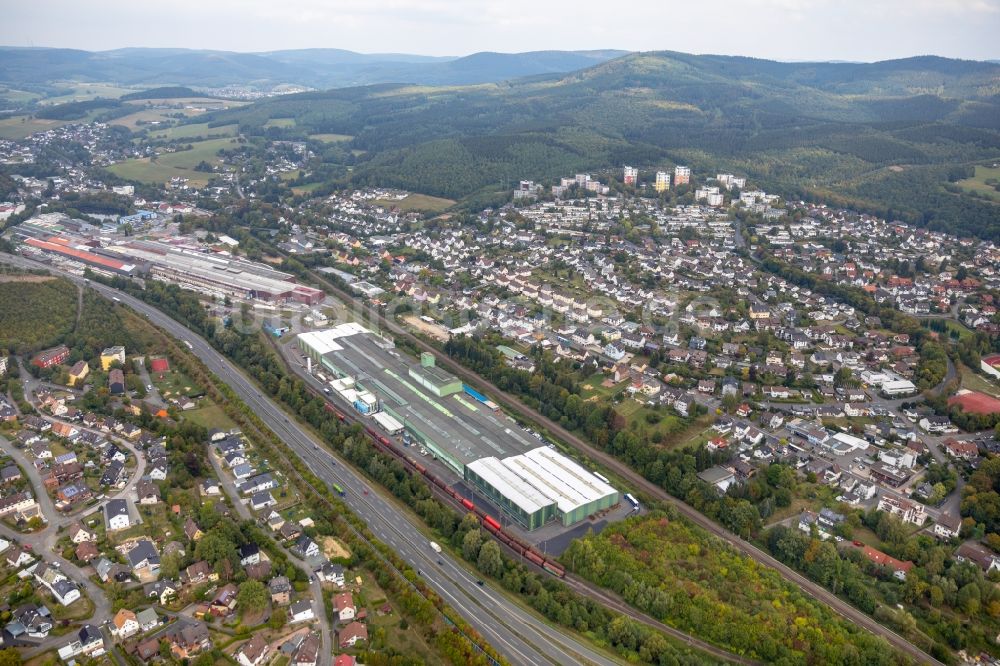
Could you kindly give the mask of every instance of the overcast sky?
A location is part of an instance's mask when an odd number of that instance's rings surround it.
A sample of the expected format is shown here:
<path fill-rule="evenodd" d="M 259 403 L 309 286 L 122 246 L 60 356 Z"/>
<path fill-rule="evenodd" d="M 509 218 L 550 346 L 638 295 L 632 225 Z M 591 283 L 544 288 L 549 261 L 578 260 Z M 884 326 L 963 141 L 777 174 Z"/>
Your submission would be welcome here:
<path fill-rule="evenodd" d="M 434 55 L 461 55 L 484 50 L 511 52 L 550 49 L 582 49 L 669 50 L 754 56 L 784 60 L 875 60 L 926 54 L 977 59 L 1000 59 L 1000 0 L 718 0 L 711 2 L 668 0 L 634 0 L 625 3 L 602 0 L 200 0 L 173 0 L 155 3 L 144 0 L 5 0 L 0 14 L 6 27 L 0 41 L 10 46 L 50 46 L 100 50 L 124 47 L 177 47 L 248 51 L 324 47 L 342 48 L 363 52 L 398 52 Z"/>

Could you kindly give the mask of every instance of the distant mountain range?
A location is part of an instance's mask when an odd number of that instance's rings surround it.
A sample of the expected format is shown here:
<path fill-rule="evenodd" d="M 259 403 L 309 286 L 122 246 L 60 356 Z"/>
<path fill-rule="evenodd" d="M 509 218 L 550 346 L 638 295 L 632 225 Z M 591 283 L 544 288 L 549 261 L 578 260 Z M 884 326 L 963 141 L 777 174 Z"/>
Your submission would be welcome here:
<path fill-rule="evenodd" d="M 626 51 L 606 50 L 584 51 L 542 51 L 512 54 L 483 52 L 463 57 L 436 57 L 402 54 L 364 54 L 338 49 L 309 49 L 251 53 L 204 50 L 141 48 L 130 48 L 97 52 L 69 49 L 0 47 L 0 84 L 18 88 L 32 88 L 55 81 L 107 82 L 125 86 L 159 86 L 170 85 L 204 87 L 244 85 L 267 90 L 283 84 L 322 88 L 329 88 L 386 83 L 405 83 L 431 85 L 457 85 L 493 82 L 533 75 L 568 72 L 587 67 L 624 55 Z"/>

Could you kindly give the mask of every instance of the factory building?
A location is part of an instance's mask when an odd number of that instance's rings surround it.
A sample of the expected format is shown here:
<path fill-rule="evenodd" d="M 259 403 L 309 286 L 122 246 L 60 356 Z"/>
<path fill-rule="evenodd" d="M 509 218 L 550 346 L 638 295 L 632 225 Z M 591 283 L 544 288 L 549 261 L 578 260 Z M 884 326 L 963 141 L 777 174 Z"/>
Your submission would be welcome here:
<path fill-rule="evenodd" d="M 408 372 L 409 376 L 422 386 L 430 390 L 439 398 L 463 392 L 463 384 L 459 379 L 443 371 L 436 367 L 434 354 L 423 352 L 421 356 L 421 362 L 419 366 L 411 366 Z"/>
<path fill-rule="evenodd" d="M 496 502 L 522 526 L 529 530 L 537 528 L 552 519 L 558 520 L 565 526 L 570 526 L 597 512 L 611 507 L 619 502 L 619 492 L 570 459 L 554 450 L 544 446 L 501 460 L 492 457 L 478 460 L 466 466 L 466 480 L 472 482 L 485 494 Z"/>
<path fill-rule="evenodd" d="M 411 451 L 434 456 L 503 510 L 515 523 L 530 530 L 555 520 L 569 526 L 619 502 L 619 492 L 576 463 L 538 441 L 486 398 L 435 366 L 433 354 L 423 355 L 417 364 L 395 352 L 393 343 L 355 323 L 347 323 L 325 330 L 303 333 L 296 337 L 300 348 L 308 360 L 309 367 L 327 383 L 329 394 L 369 418 L 390 434 L 401 434 L 414 445 Z"/>
<path fill-rule="evenodd" d="M 175 282 L 186 288 L 215 297 L 226 296 L 276 302 L 292 301 L 312 305 L 320 303 L 325 296 L 321 290 L 294 283 L 292 275 L 267 266 L 226 255 L 206 252 L 199 249 L 154 241 L 133 241 L 124 245 L 112 247 L 112 251 L 149 262 L 152 277 L 169 282 Z"/>
<path fill-rule="evenodd" d="M 320 304 L 325 296 L 324 291 L 295 283 L 294 276 L 263 264 L 249 261 L 223 253 L 210 252 L 196 245 L 188 245 L 181 238 L 176 242 L 128 239 L 102 247 L 102 241 L 62 233 L 55 235 L 43 226 L 26 223 L 17 230 L 25 245 L 41 253 L 82 264 L 101 272 L 129 276 L 147 275 L 215 298 L 228 297 L 276 302 L 296 302 L 312 305 Z"/>

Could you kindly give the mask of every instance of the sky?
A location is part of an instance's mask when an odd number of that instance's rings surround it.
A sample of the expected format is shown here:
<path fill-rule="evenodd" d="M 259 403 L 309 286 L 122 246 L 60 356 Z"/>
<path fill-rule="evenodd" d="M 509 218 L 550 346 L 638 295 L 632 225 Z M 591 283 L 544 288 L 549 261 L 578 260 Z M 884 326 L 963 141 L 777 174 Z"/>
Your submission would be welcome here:
<path fill-rule="evenodd" d="M 710 2 L 667 0 L 634 0 L 620 3 L 603 0 L 339 0 L 172 0 L 158 4 L 144 0 L 4 0 L 2 11 L 5 27 L 1 42 L 9 46 L 45 46 L 103 50 L 125 47 L 171 47 L 247 51 L 329 47 L 371 53 L 384 52 L 458 56 L 480 51 L 522 52 L 531 50 L 612 48 L 634 51 L 667 50 L 749 56 L 783 60 L 836 60 L 869 61 L 928 54 L 971 59 L 1000 59 L 1000 0 L 717 0 Z"/>

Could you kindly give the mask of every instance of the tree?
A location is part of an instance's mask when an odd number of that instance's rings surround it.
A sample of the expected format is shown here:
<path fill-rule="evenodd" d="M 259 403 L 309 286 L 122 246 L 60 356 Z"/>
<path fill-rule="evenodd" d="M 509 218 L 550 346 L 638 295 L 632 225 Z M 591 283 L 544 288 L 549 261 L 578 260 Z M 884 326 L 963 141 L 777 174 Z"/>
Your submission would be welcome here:
<path fill-rule="evenodd" d="M 6 649 L 0 650 L 0 666 L 20 666 L 23 662 L 21 655 L 15 648 L 8 648 Z"/>
<path fill-rule="evenodd" d="M 236 598 L 237 604 L 243 614 L 252 614 L 261 612 L 266 608 L 268 600 L 268 594 L 267 589 L 260 581 L 254 580 L 247 580 L 240 585 Z"/>
<path fill-rule="evenodd" d="M 494 540 L 489 540 L 480 547 L 477 563 L 478 569 L 488 576 L 497 577 L 503 573 L 504 566 L 499 545 Z"/>
<path fill-rule="evenodd" d="M 280 630 L 287 622 L 287 612 L 284 608 L 280 608 L 272 612 L 271 616 L 268 622 L 269 627 L 274 630 Z"/>
<path fill-rule="evenodd" d="M 219 531 L 211 530 L 200 539 L 195 549 L 195 557 L 199 559 L 203 559 L 214 565 L 223 560 L 231 560 L 235 558 L 236 554 L 236 549 L 235 544 Z"/>
<path fill-rule="evenodd" d="M 476 561 L 479 555 L 480 548 L 482 544 L 482 532 L 477 528 L 468 531 L 463 539 L 462 548 L 464 558 L 469 561 Z"/>

